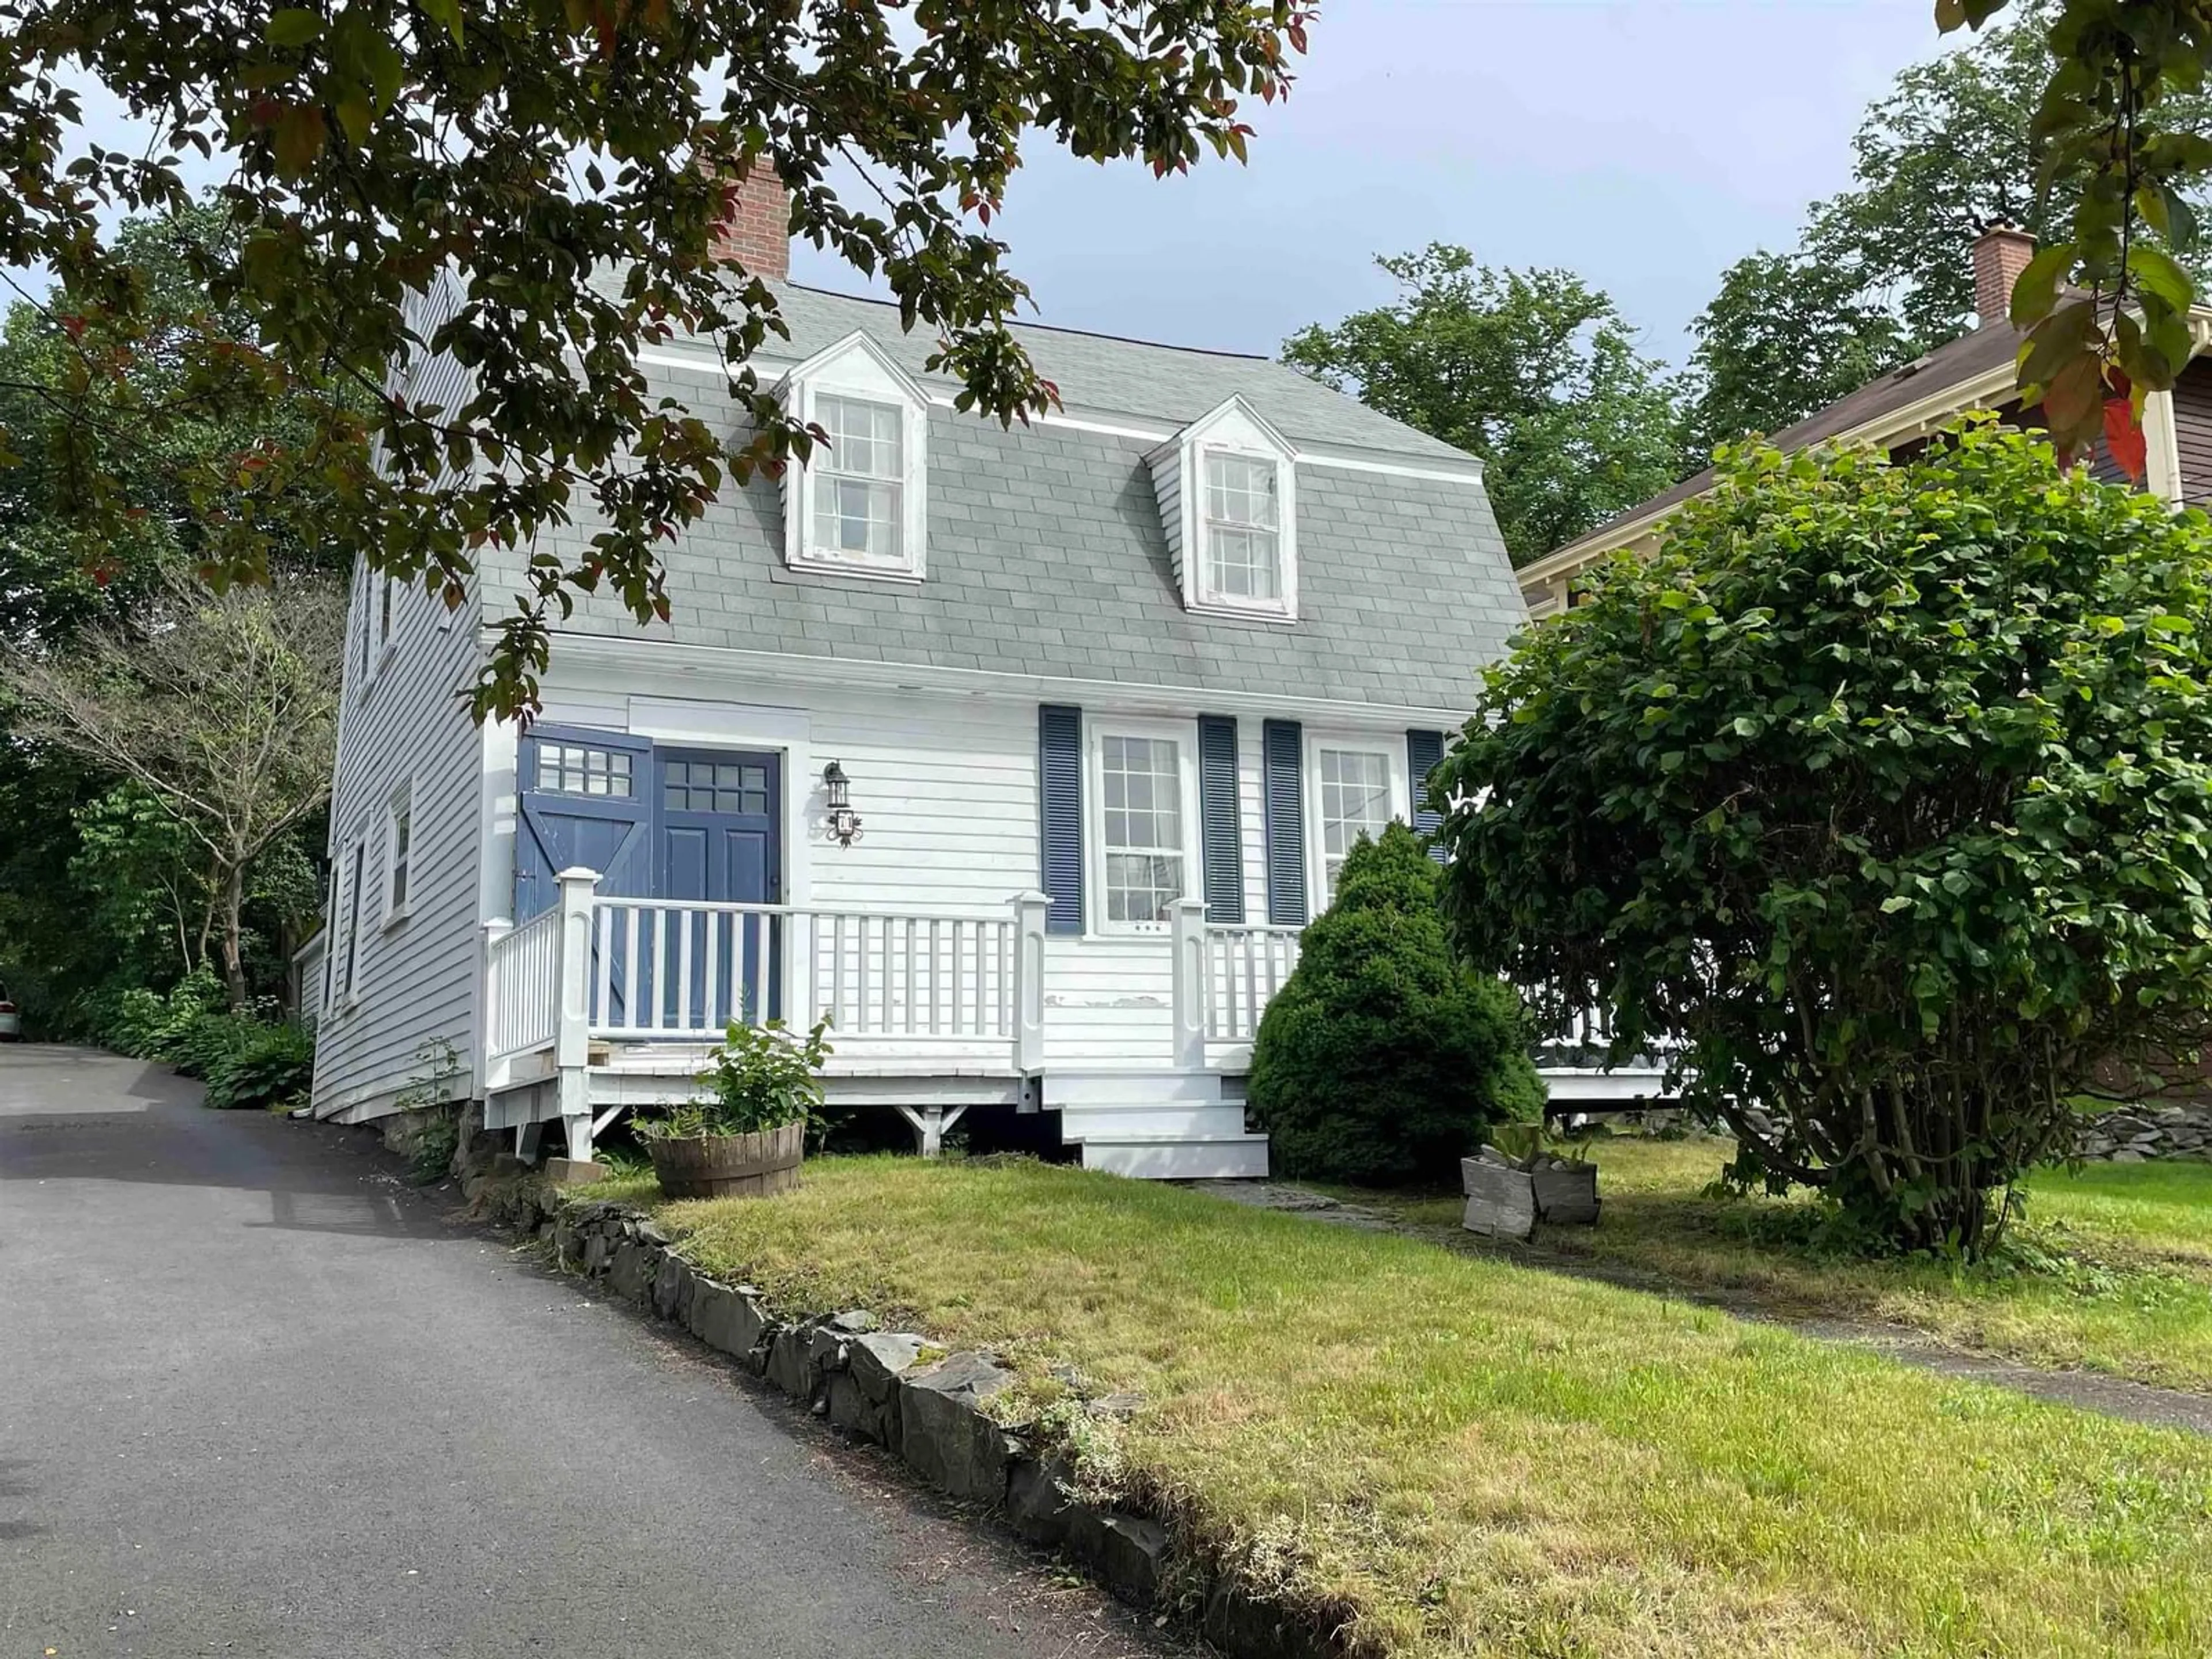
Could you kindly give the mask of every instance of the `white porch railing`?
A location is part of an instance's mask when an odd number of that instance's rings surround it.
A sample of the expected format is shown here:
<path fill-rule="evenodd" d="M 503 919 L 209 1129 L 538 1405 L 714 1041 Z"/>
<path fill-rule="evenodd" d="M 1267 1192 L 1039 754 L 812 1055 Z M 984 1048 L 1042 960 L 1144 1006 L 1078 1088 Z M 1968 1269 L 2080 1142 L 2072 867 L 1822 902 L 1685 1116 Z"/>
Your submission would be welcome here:
<path fill-rule="evenodd" d="M 1255 1035 L 1262 1013 L 1297 965 L 1302 929 L 1297 927 L 1218 925 L 1206 928 L 1205 1012 L 1207 1040 L 1218 1042 L 1250 1042 Z"/>
<path fill-rule="evenodd" d="M 516 928 L 495 922 L 489 930 L 486 948 L 486 1057 L 494 1060 L 552 1045 L 558 1031 L 560 912 L 556 909 L 546 911 Z"/>
<path fill-rule="evenodd" d="M 713 903 L 608 897 L 593 905 L 588 1013 L 592 1036 L 625 1039 L 716 1037 L 732 1018 L 757 1024 L 776 1018 L 801 1029 L 826 1014 L 839 1040 L 895 1039 L 919 1043 L 1012 1044 L 1018 1024 L 1018 911 L 993 915 L 908 913 L 844 908 Z"/>

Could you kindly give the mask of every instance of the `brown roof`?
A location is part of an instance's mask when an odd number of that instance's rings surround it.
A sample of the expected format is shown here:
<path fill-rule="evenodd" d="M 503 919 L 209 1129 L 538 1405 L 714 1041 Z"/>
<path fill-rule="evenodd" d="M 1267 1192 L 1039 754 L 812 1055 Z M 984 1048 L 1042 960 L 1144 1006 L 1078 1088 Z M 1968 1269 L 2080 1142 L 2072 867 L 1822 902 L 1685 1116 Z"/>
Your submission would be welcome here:
<path fill-rule="evenodd" d="M 1900 411 L 1939 393 L 1948 386 L 1966 384 L 2015 361 L 2021 337 L 2008 323 L 1975 330 L 1863 386 L 1813 415 L 1771 435 L 1771 443 L 1786 453 L 1802 449 L 1878 421 L 1882 416 Z M 1626 526 L 1700 494 L 1711 485 L 1714 475 L 1710 467 L 1615 517 L 1555 552 L 1604 545 Z"/>

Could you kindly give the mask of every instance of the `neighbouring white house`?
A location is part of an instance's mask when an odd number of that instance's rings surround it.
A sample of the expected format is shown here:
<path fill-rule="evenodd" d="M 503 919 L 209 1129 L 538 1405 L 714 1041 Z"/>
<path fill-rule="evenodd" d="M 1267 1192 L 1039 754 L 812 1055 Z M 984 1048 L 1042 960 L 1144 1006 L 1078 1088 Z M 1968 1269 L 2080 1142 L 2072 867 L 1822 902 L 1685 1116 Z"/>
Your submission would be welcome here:
<path fill-rule="evenodd" d="M 1265 1175 L 1266 1137 L 1247 1132 L 1242 1089 L 1255 1024 L 1356 838 L 1419 811 L 1421 781 L 1468 710 L 1477 666 L 1498 654 L 1526 613 L 1474 459 L 1267 360 L 1031 326 L 1016 331 L 1065 408 L 1012 429 L 954 411 L 954 384 L 923 370 L 929 342 L 901 333 L 896 307 L 788 284 L 786 246 L 749 244 L 738 213 L 730 252 L 774 278 L 789 334 L 753 361 L 833 442 L 809 465 L 724 495 L 667 556 L 672 622 L 642 629 L 615 603 L 586 599 L 555 635 L 541 720 L 529 729 L 472 723 L 465 703 L 529 549 L 489 559 L 459 611 L 373 574 L 356 581 L 331 820 L 332 881 L 313 1099 L 317 1115 L 362 1121 L 437 1096 L 483 1101 L 485 1122 L 532 1156 L 551 1123 L 574 1157 L 623 1109 L 682 1097 L 726 1018 L 832 1019 L 831 1097 L 903 1109 L 928 1146 L 963 1111 L 1038 1115 L 1029 1128 L 1097 1168 L 1157 1177 Z M 646 354 L 656 388 L 735 431 L 739 417 L 712 347 L 678 341 Z M 545 541 L 567 562 L 592 530 L 582 523 Z"/>

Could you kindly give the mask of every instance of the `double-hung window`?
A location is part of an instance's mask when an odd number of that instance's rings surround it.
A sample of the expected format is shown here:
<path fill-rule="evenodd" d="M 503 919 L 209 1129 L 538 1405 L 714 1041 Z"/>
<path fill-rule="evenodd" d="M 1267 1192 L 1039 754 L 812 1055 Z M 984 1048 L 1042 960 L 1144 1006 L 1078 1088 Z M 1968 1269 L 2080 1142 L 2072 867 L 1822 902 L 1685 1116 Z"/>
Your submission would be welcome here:
<path fill-rule="evenodd" d="M 831 558 L 895 568 L 908 562 L 904 544 L 904 411 L 895 404 L 825 392 L 815 399 L 816 419 L 830 439 L 826 450 L 817 448 L 814 459 L 812 550 Z"/>
<path fill-rule="evenodd" d="M 410 884 L 412 781 L 397 790 L 387 805 L 386 830 L 386 896 L 384 922 L 387 929 L 406 919 Z"/>
<path fill-rule="evenodd" d="M 365 836 L 356 836 L 351 845 L 346 864 L 347 872 L 345 933 L 342 944 L 343 955 L 339 965 L 338 1000 L 340 1006 L 349 1006 L 356 999 L 359 961 L 364 871 Z"/>
<path fill-rule="evenodd" d="M 1344 860 L 1361 836 L 1377 839 L 1394 814 L 1390 755 L 1385 750 L 1322 744 L 1315 747 L 1314 778 L 1323 903 L 1334 897 Z"/>
<path fill-rule="evenodd" d="M 1097 737 L 1100 915 L 1109 931 L 1141 930 L 1168 921 L 1170 905 L 1190 891 L 1192 811 L 1187 796 L 1182 741 L 1177 737 L 1107 730 Z"/>
<path fill-rule="evenodd" d="M 1204 482 L 1201 596 L 1209 602 L 1267 607 L 1280 605 L 1284 593 L 1280 527 L 1279 468 L 1274 459 L 1215 450 L 1203 451 Z"/>

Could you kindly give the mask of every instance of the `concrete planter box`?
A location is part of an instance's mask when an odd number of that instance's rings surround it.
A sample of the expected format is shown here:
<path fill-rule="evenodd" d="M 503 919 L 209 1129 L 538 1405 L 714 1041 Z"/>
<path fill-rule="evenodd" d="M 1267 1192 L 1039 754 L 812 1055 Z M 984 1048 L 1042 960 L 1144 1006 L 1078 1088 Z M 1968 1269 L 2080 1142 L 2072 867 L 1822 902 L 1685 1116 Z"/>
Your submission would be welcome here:
<path fill-rule="evenodd" d="M 655 1174 L 663 1192 L 672 1198 L 763 1197 L 790 1190 L 799 1184 L 805 1125 L 799 1121 L 772 1130 L 730 1136 L 651 1139 L 648 1145 Z"/>
<path fill-rule="evenodd" d="M 1466 1230 L 1485 1236 L 1527 1240 L 1539 1221 L 1557 1224 L 1594 1224 L 1599 1214 L 1596 1166 L 1588 1164 L 1557 1163 L 1529 1172 L 1484 1157 L 1462 1159 L 1463 1192 L 1468 1199 L 1462 1223 Z"/>

